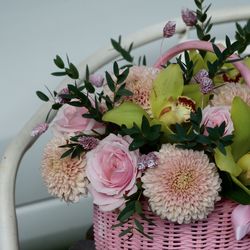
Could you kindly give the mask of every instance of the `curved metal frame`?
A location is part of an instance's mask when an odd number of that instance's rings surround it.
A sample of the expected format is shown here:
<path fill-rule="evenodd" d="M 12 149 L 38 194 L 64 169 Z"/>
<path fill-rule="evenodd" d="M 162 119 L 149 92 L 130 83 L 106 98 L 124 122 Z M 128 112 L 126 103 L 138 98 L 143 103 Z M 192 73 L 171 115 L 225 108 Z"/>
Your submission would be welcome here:
<path fill-rule="evenodd" d="M 19 248 L 17 224 L 15 206 L 15 186 L 17 170 L 24 154 L 38 138 L 30 136 L 33 127 L 37 124 L 44 121 L 50 106 L 47 102 L 41 107 L 26 124 L 22 129 L 9 144 L 5 151 L 0 163 L 0 249 L 11 250 L 18 250 Z M 87 63 L 92 72 L 94 72 L 106 64 L 118 57 L 118 53 L 109 46 L 99 50 L 78 65 L 80 76 L 80 80 L 84 78 Z M 123 44 L 126 48 L 132 41 L 134 44 L 134 48 L 142 46 L 158 39 L 162 38 L 162 30 L 165 24 L 164 22 L 148 27 L 128 36 L 123 40 Z M 250 18 L 250 6 L 243 6 L 245 7 L 225 10 L 212 13 L 213 18 L 212 23 L 217 24 L 244 20 Z M 180 35 L 179 39 L 182 40 L 187 36 L 188 31 L 180 19 L 176 19 L 177 27 L 176 33 Z M 65 79 L 59 84 L 58 89 L 61 89 L 69 80 Z M 56 113 L 52 113 L 51 118 L 52 119 Z"/>

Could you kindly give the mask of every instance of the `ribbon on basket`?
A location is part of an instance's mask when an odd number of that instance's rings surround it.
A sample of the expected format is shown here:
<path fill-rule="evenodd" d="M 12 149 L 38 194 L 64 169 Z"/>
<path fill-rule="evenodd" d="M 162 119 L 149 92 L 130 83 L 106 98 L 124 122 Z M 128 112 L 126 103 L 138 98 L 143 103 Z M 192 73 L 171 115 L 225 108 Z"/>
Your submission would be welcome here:
<path fill-rule="evenodd" d="M 212 43 L 204 41 L 197 40 L 189 41 L 178 44 L 170 49 L 162 56 L 155 63 L 154 67 L 159 68 L 172 58 L 183 52 L 187 50 L 202 50 L 207 51 L 214 52 Z M 240 240 L 250 233 L 250 205 L 239 205 L 233 210 L 231 218 L 236 240 Z M 241 61 L 235 61 L 231 63 L 238 69 L 238 70 L 248 86 L 250 87 L 250 69 Z M 233 60 L 239 58 L 239 56 L 235 54 L 228 57 Z M 221 45 L 217 45 L 222 52 L 225 48 Z"/>
<path fill-rule="evenodd" d="M 250 205 L 239 205 L 233 210 L 232 214 L 231 219 L 232 217 L 232 223 L 234 230 L 236 239 L 239 240 L 240 240 L 245 236 L 250 233 Z"/>

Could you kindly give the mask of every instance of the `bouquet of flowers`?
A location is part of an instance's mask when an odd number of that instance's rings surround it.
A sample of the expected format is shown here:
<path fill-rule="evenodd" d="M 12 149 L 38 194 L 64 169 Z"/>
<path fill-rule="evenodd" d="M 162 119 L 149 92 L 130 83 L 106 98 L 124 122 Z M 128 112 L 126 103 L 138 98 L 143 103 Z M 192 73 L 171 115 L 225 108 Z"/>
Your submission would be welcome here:
<path fill-rule="evenodd" d="M 132 236 L 135 231 L 152 240 L 155 235 L 149 235 L 144 229 L 145 222 L 153 225 L 151 218 L 147 217 L 144 211 L 149 209 L 155 215 L 174 224 L 187 224 L 205 220 L 212 213 L 218 200 L 230 199 L 239 204 L 232 213 L 232 223 L 238 241 L 250 231 L 250 188 L 250 70 L 247 66 L 250 62 L 249 58 L 242 55 L 250 41 L 250 22 L 243 26 L 237 23 L 234 43 L 226 36 L 224 45 L 216 43 L 209 33 L 212 27 L 207 14 L 210 4 L 206 9 L 202 0 L 195 0 L 197 11 L 186 9 L 182 11 L 182 18 L 187 26 L 192 26 L 196 29 L 199 40 L 184 42 L 173 47 L 157 61 L 154 66 L 146 66 L 146 56 L 140 57 L 137 65 L 131 53 L 133 47 L 123 48 L 120 36 L 118 41 L 111 39 L 113 48 L 119 52 L 124 60 L 114 61 L 112 70 L 99 74 L 90 74 L 87 66 L 85 78 L 78 85 L 79 73 L 76 67 L 67 59 L 67 64 L 57 55 L 53 62 L 61 70 L 51 74 L 57 76 L 68 76 L 73 80 L 59 92 L 50 92 L 51 98 L 42 92 L 37 90 L 37 94 L 43 101 L 52 102 L 51 110 L 59 110 L 51 125 L 55 136 L 45 147 L 42 165 L 42 175 L 50 193 L 68 202 L 75 202 L 90 192 L 97 209 L 105 213 L 113 212 L 116 216 L 117 222 L 112 228 L 121 227 L 132 221 L 130 226 L 121 230 L 119 236 Z M 164 26 L 163 39 L 168 39 L 175 34 L 175 23 L 170 21 Z M 39 124 L 33 131 L 34 136 L 41 134 L 48 128 L 47 119 L 44 124 Z"/>

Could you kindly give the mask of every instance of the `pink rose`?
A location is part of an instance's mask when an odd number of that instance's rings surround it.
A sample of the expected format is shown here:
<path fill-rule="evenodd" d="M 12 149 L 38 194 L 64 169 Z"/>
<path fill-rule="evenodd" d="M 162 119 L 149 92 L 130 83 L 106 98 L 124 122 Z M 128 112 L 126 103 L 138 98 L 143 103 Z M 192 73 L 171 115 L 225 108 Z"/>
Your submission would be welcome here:
<path fill-rule="evenodd" d="M 132 140 L 128 137 L 122 137 L 111 134 L 98 143 L 97 147 L 86 154 L 87 163 L 86 172 L 88 178 L 90 182 L 89 190 L 93 197 L 95 204 L 99 205 L 100 209 L 104 211 L 110 211 L 120 207 L 125 203 L 124 194 L 132 194 L 137 191 L 136 182 L 136 178 L 138 177 L 137 162 L 139 155 L 139 151 L 129 151 L 129 145 Z"/>
<path fill-rule="evenodd" d="M 230 113 L 229 106 L 218 106 L 210 107 L 212 106 L 207 106 L 202 112 L 202 120 L 201 124 L 204 124 L 205 127 L 209 127 L 213 128 L 217 126 L 220 126 L 224 121 L 226 125 L 224 135 L 231 135 L 234 129 L 233 124 Z M 206 130 L 205 130 L 204 134 L 208 134 Z"/>
<path fill-rule="evenodd" d="M 99 133 L 104 133 L 105 129 L 105 128 L 104 124 L 98 122 L 93 119 L 85 118 L 81 116 L 88 111 L 85 107 L 75 107 L 68 104 L 64 104 L 64 105 L 58 112 L 53 122 L 52 127 L 55 134 L 66 135 L 73 135 L 79 132 L 83 132 L 86 134 L 94 134 L 93 130 L 97 131 Z"/>

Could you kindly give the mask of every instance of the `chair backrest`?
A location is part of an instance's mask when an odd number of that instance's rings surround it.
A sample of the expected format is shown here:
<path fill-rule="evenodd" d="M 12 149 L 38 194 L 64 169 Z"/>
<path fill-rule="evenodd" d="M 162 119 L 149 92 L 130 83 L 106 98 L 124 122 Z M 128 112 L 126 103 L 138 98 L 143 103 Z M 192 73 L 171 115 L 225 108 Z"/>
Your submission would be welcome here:
<path fill-rule="evenodd" d="M 19 249 L 18 234 L 15 207 L 15 184 L 18 167 L 22 158 L 25 153 L 33 144 L 38 138 L 30 136 L 32 130 L 36 124 L 44 121 L 50 107 L 49 103 L 45 103 L 31 118 L 9 144 L 5 151 L 0 163 L 0 249 L 9 250 L 15 250 Z M 80 79 L 84 79 L 86 66 L 87 64 L 90 69 L 90 73 L 94 72 L 119 56 L 120 55 L 109 46 L 99 50 L 78 65 L 80 75 Z M 128 47 L 132 41 L 134 44 L 134 48 L 136 48 L 162 38 L 162 31 L 165 24 L 164 22 L 148 27 L 126 37 L 123 41 L 123 46 Z M 212 13 L 213 18 L 212 21 L 213 24 L 220 24 L 235 21 L 245 20 L 250 18 L 250 6 L 248 7 L 244 6 L 244 8 L 236 8 Z M 180 19 L 176 19 L 177 27 L 176 33 L 179 34 L 179 41 L 186 39 L 189 31 Z M 59 84 L 58 89 L 63 88 L 67 83 L 69 79 L 66 78 Z M 52 113 L 51 118 L 52 119 L 56 113 Z"/>

